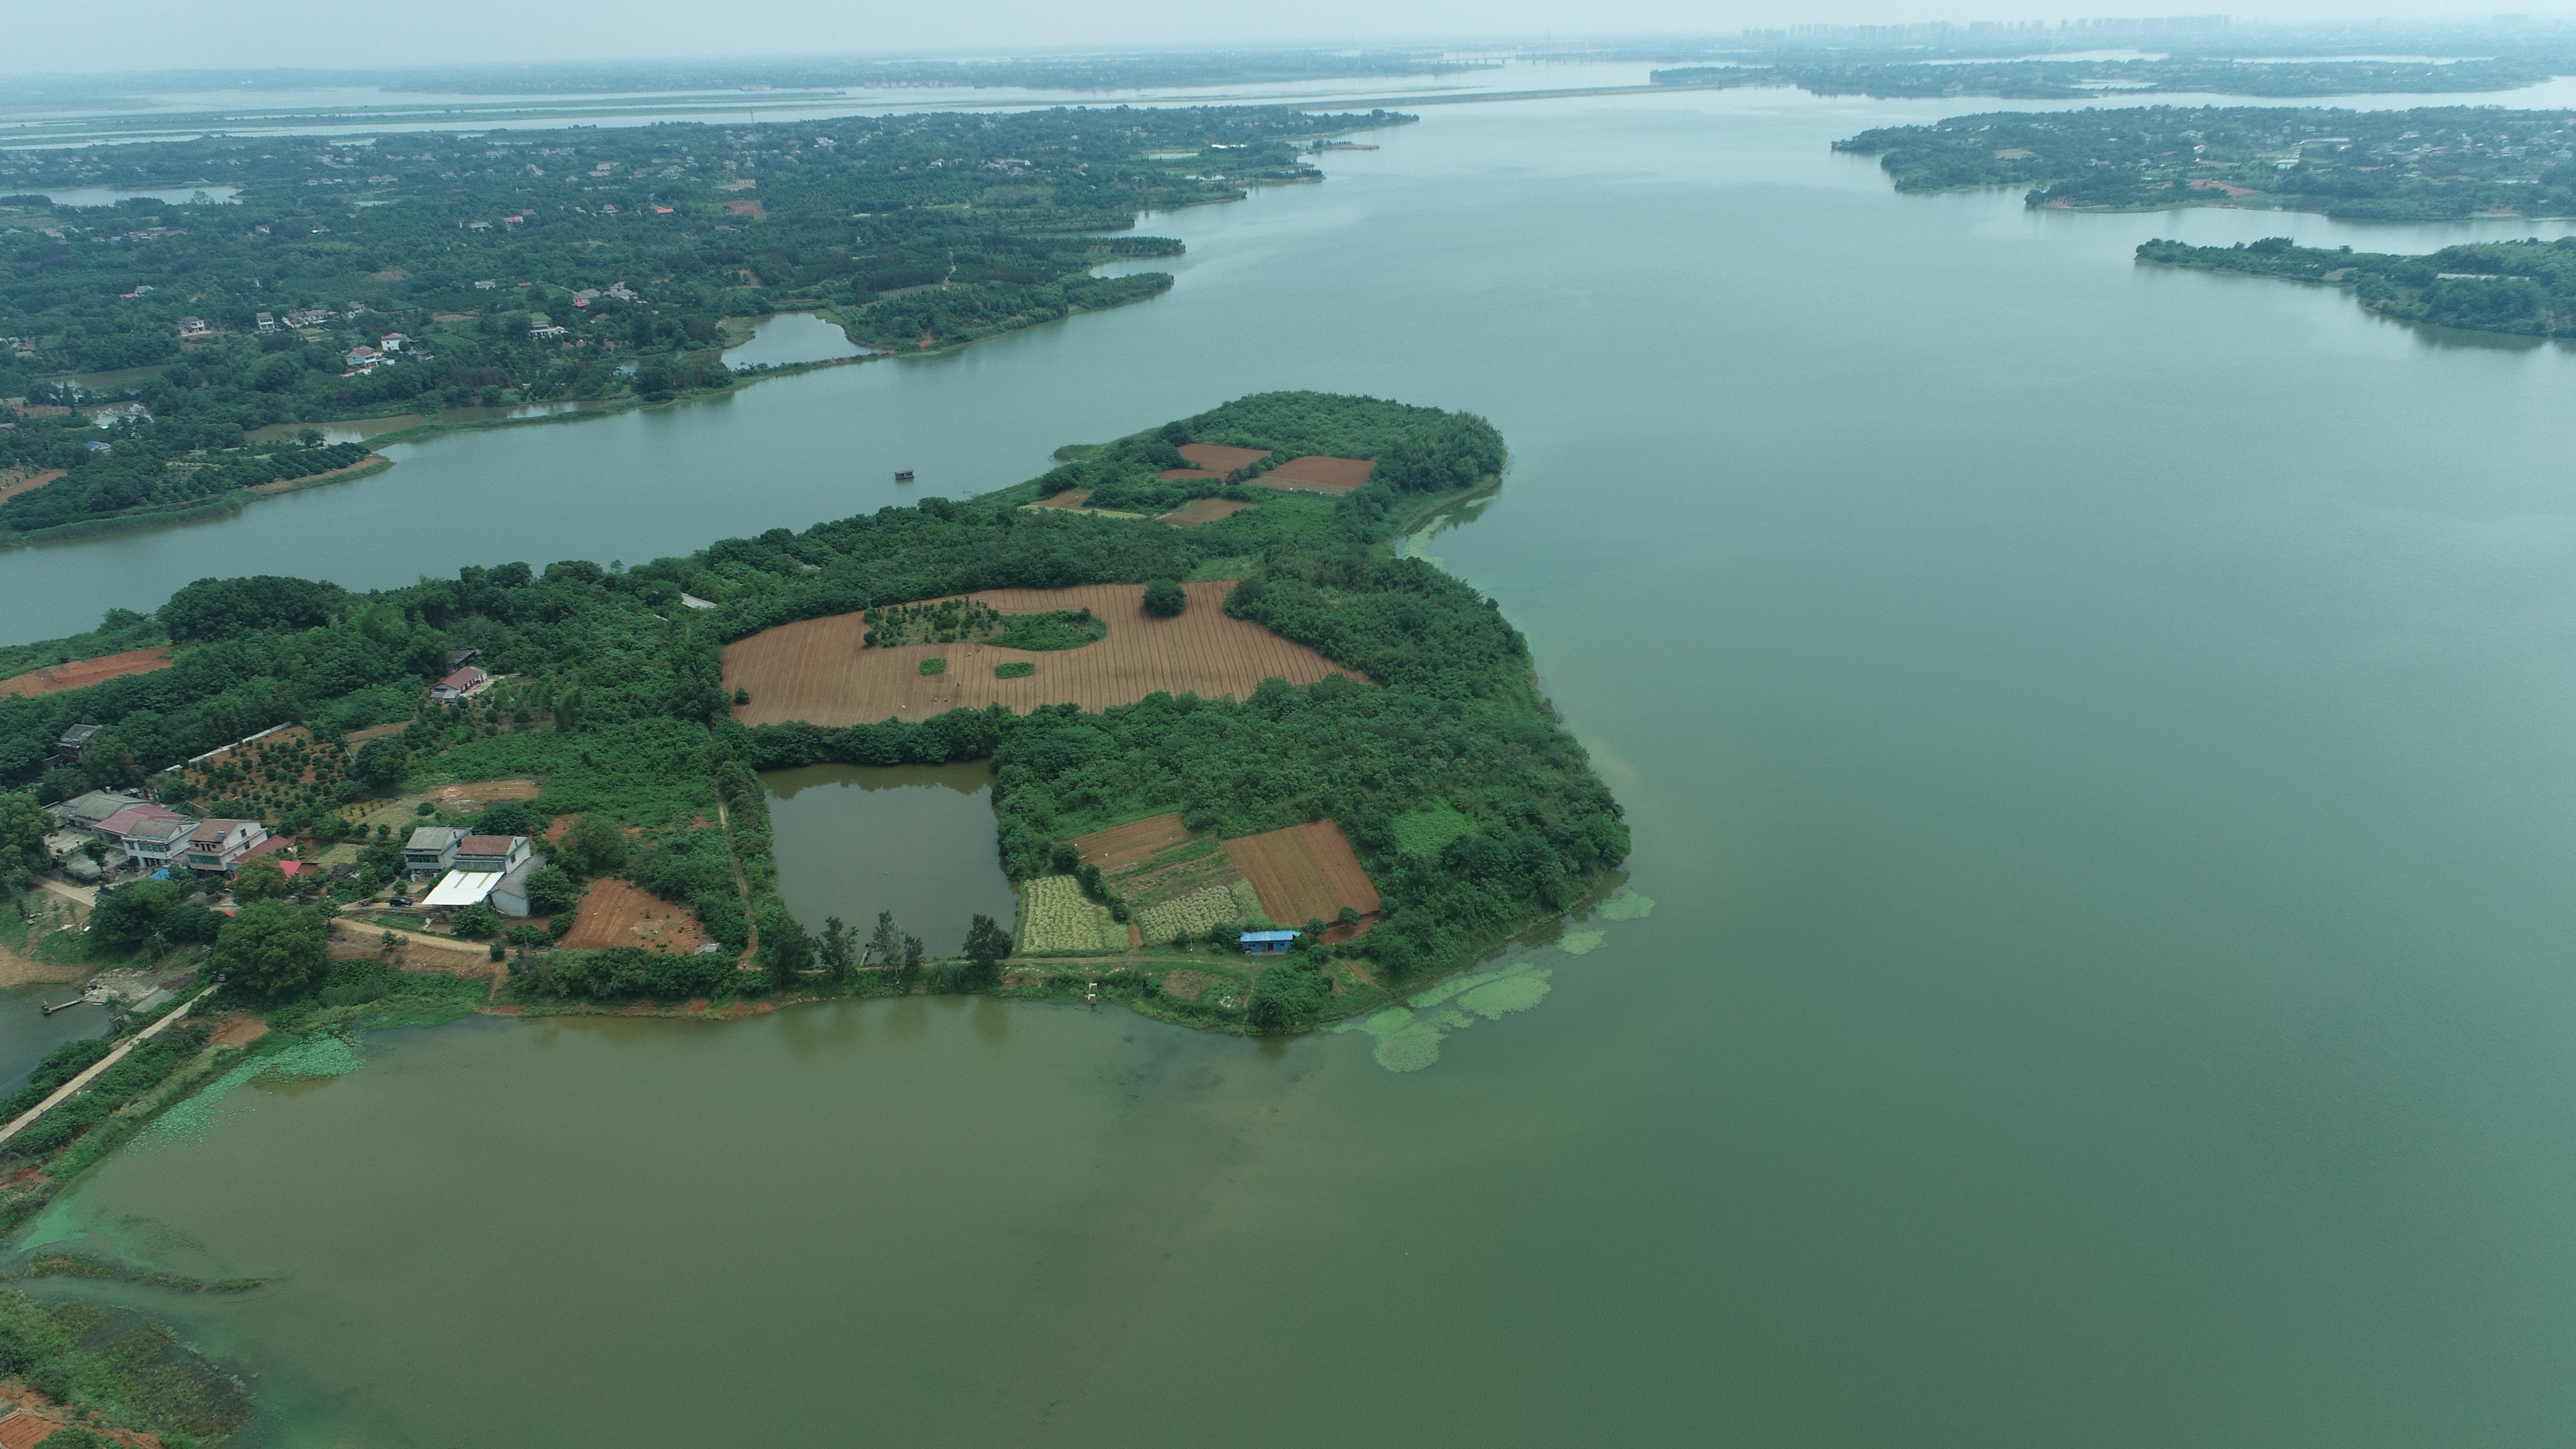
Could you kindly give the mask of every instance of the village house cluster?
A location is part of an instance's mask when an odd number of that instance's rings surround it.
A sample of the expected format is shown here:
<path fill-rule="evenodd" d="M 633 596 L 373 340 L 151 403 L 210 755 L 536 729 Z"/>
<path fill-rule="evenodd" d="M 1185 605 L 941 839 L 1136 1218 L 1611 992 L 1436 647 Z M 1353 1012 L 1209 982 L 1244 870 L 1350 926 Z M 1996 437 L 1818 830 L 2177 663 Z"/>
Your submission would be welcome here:
<path fill-rule="evenodd" d="M 219 891 L 254 860 L 274 859 L 297 894 L 318 894 L 331 880 L 355 874 L 355 866 L 324 867 L 301 858 L 295 841 L 269 833 L 263 822 L 252 819 L 194 817 L 155 803 L 139 790 L 93 790 L 46 807 L 57 823 L 46 844 L 56 868 L 75 883 L 108 884 L 119 878 L 192 880 Z M 439 878 L 419 904 L 437 913 L 483 902 L 505 916 L 529 916 L 527 881 L 548 863 L 526 835 L 493 836 L 438 825 L 415 829 L 405 843 L 403 877 L 413 882 Z M 451 703 L 471 698 L 490 686 L 496 677 L 467 661 L 479 651 L 464 649 L 451 653 L 452 672 L 425 691 L 434 702 Z M 102 726 L 80 723 L 58 738 L 50 765 L 76 767 Z"/>

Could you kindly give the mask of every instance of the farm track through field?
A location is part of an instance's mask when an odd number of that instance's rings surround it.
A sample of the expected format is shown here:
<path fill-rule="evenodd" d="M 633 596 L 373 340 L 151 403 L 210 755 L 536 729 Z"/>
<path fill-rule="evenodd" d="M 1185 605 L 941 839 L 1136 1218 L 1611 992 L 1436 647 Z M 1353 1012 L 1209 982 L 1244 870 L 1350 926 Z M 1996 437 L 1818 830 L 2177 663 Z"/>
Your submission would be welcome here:
<path fill-rule="evenodd" d="M 954 708 L 980 708 L 996 702 L 1023 713 L 1046 704 L 1072 703 L 1090 711 L 1135 702 L 1156 691 L 1245 698 L 1268 677 L 1308 685 L 1335 674 L 1373 683 L 1306 648 L 1222 612 L 1230 582 L 1185 583 L 1189 605 L 1180 618 L 1156 619 L 1142 612 L 1142 585 L 1096 585 L 1057 590 L 993 590 L 971 596 L 1010 615 L 1087 607 L 1110 624 L 1103 640 L 1074 650 L 1031 652 L 973 643 L 919 644 L 882 649 L 862 648 L 865 620 L 856 613 L 790 623 L 736 642 L 724 652 L 724 688 L 749 690 L 750 703 L 734 711 L 744 725 L 798 721 L 834 728 L 893 719 L 922 720 Z M 1010 661 L 1034 662 L 1036 673 L 1018 679 L 995 679 L 992 667 Z M 924 677 L 918 667 L 925 658 L 946 658 L 946 672 Z"/>

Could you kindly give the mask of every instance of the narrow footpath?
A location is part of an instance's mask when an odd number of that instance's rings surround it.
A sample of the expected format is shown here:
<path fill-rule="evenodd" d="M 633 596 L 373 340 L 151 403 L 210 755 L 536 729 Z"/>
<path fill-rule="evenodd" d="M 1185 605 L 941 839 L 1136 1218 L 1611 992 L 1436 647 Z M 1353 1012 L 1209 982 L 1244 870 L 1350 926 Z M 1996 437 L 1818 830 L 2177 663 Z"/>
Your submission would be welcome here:
<path fill-rule="evenodd" d="M 95 1079 L 121 1061 L 140 1043 L 150 1039 L 189 1014 L 195 1005 L 214 993 L 219 987 L 211 986 L 110 1051 L 107 1055 L 72 1079 L 27 1112 L 0 1130 L 0 1145 L 4 1145 L 39 1119 L 48 1111 L 87 1088 Z"/>

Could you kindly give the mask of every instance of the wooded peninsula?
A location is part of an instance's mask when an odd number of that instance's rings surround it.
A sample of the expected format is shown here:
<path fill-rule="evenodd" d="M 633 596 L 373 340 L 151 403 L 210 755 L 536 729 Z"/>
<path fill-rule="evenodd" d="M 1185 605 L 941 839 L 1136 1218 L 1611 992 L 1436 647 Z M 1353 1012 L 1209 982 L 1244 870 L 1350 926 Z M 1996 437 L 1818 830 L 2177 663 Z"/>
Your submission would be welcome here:
<path fill-rule="evenodd" d="M 2229 246 L 2198 246 L 2158 239 L 2141 244 L 2135 256 L 2142 263 L 2241 273 L 2346 287 L 2367 310 L 2401 321 L 2527 336 L 2556 336 L 2576 333 L 2576 238 L 2464 244 L 2425 255 L 2358 253 L 2346 248 L 2302 248 L 2288 238 L 2277 237 Z"/>
<path fill-rule="evenodd" d="M 2576 118 L 2561 112 L 2454 106 L 2391 111 L 2265 107 L 2156 107 L 2047 113 L 2000 112 L 1954 117 L 1929 125 L 1873 129 L 1834 144 L 1837 151 L 1876 156 L 1900 192 L 1925 192 L 2003 185 L 2026 186 L 2028 206 L 2100 211 L 2155 210 L 2202 205 L 2317 212 L 2345 220 L 2430 221 L 2485 215 L 2576 216 Z"/>
<path fill-rule="evenodd" d="M 791 999 L 929 991 L 1121 1002 L 1161 1019 L 1235 1032 L 1290 1032 L 1373 1009 L 1601 892 L 1630 845 L 1620 806 L 1539 691 L 1527 644 L 1490 599 L 1427 563 L 1394 556 L 1395 536 L 1497 484 L 1505 445 L 1482 418 L 1361 397 L 1272 392 L 1090 449 L 1060 469 L 999 492 L 732 539 L 635 567 L 511 562 L 382 592 L 282 577 L 198 580 L 149 616 L 120 611 L 94 636 L 17 647 L 19 659 L 167 649 L 167 662 L 84 687 L 0 698 L 0 935 L 36 957 L 225 979 L 212 1007 L 259 1014 L 280 1044 L 377 1022 L 637 1004 L 717 1012 Z M 1000 862 L 1021 896 L 1021 921 L 799 922 L 779 895 L 762 770 L 824 762 L 872 765 L 991 761 Z M 49 880 L 84 801 L 254 821 L 297 842 L 291 881 L 273 860 L 151 878 L 84 844 L 113 887 L 72 931 Z M 761 641 L 827 624 L 907 677 L 932 655 L 1021 698 L 837 726 L 767 703 Z M 170 1033 L 0 1150 L 74 1171 L 139 1128 L 179 1073 L 216 1071 L 221 1053 L 194 1027 Z M 501 852 L 535 843 L 519 915 L 396 902 L 422 846 L 415 824 Z M 1243 647 L 1312 660 L 1299 683 L 1253 668 L 1240 691 L 1082 694 L 1075 665 L 1152 629 L 1167 668 L 1238 671 Z M 1065 486 L 1170 489 L 1186 501 L 1162 518 L 1048 506 Z M 57 1052 L 0 1115 L 25 1113 L 122 1037 Z M 575 932 L 640 900 L 662 934 L 586 948 Z M 1213 453 L 1270 465 L 1165 481 L 1153 465 Z M 30 1212 L 54 1170 L 0 1197 L 0 1223 Z M 440 968 L 394 969 L 404 942 L 444 943 Z M 1278 955 L 1247 956 L 1239 937 L 1265 929 Z M 979 668 L 1012 651 L 1035 666 Z"/>
<path fill-rule="evenodd" d="M 1093 275 L 1107 261 L 1178 255 L 1178 241 L 1129 234 L 1142 211 L 1238 199 L 1252 186 L 1321 180 L 1304 155 L 1332 135 L 1411 120 L 1388 112 L 1334 116 L 1251 106 L 853 117 L 810 122 L 385 135 L 371 140 L 275 136 L 0 153 L 0 466 L 0 539 L 184 511 L 348 465 L 317 440 L 254 441 L 245 434 L 275 425 L 552 401 L 663 400 L 736 382 L 721 356 L 750 320 L 781 310 L 815 310 L 879 353 L 922 353 L 1157 294 L 1172 285 L 1165 272 Z M 108 187 L 204 194 L 199 204 L 136 197 L 108 206 L 55 206 L 49 192 Z"/>

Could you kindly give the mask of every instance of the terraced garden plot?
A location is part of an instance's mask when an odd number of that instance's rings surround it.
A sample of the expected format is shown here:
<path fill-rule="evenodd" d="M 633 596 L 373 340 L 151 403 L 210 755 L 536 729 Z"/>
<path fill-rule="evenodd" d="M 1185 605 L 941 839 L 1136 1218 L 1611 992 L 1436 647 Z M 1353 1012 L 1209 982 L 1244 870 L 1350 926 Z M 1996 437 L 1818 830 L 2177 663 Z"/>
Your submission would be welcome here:
<path fill-rule="evenodd" d="M 1027 953 L 1125 951 L 1130 947 L 1127 926 L 1112 921 L 1107 911 L 1084 896 L 1077 881 L 1071 876 L 1046 876 L 1029 881 L 1023 890 L 1020 950 Z"/>
<path fill-rule="evenodd" d="M 923 719 L 949 709 L 1000 703 L 1021 713 L 1043 704 L 1073 703 L 1089 710 L 1133 702 L 1157 691 L 1243 698 L 1271 676 L 1306 685 L 1337 674 L 1374 683 L 1311 650 L 1223 612 L 1222 602 L 1231 582 L 1186 582 L 1190 605 L 1179 618 L 1156 619 L 1141 610 L 1142 585 L 1094 585 L 1058 590 L 992 590 L 974 596 L 1007 614 L 1087 607 L 1110 623 L 1105 639 L 1075 651 L 1038 655 L 988 645 L 910 645 L 885 649 L 861 648 L 866 626 L 858 613 L 790 623 L 737 642 L 724 651 L 724 689 L 749 691 L 751 701 L 733 712 L 746 725 L 800 721 L 833 728 L 892 719 Z M 1045 666 L 1031 678 L 996 679 L 990 667 L 1015 659 L 1044 660 Z M 952 667 L 943 675 L 921 676 L 918 661 L 943 655 Z"/>

